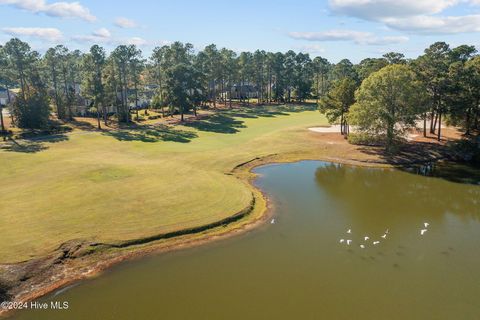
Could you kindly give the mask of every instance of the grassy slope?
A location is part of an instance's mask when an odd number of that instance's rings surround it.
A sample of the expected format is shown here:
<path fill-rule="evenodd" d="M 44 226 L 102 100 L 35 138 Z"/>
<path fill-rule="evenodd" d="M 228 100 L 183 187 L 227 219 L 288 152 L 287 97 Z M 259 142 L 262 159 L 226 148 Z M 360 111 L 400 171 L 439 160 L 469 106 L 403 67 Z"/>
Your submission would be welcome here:
<path fill-rule="evenodd" d="M 14 262 L 41 255 L 69 239 L 86 238 L 101 241 L 126 240 L 208 223 L 227 217 L 244 208 L 252 199 L 248 185 L 231 175 L 226 175 L 234 166 L 258 156 L 298 150 L 309 147 L 304 138 L 306 126 L 325 124 L 324 118 L 316 111 L 290 112 L 263 112 L 236 112 L 190 125 L 151 131 L 126 131 L 110 133 L 89 132 L 69 135 L 65 141 L 43 143 L 48 149 L 32 153 L 0 151 L 0 262 Z"/>

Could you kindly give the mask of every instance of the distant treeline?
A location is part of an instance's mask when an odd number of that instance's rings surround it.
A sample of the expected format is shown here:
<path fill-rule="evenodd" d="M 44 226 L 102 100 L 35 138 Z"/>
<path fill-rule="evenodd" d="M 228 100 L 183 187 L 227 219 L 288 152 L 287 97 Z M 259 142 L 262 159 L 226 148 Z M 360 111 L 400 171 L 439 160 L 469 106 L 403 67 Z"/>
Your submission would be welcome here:
<path fill-rule="evenodd" d="M 32 50 L 27 43 L 15 38 L 0 46 L 0 86 L 7 89 L 15 88 L 19 89 L 14 100 L 9 98 L 13 121 L 16 126 L 27 128 L 37 128 L 47 125 L 52 111 L 61 119 L 67 121 L 73 118 L 75 106 L 81 98 L 89 104 L 90 112 L 97 115 L 99 127 L 102 117 L 106 120 L 107 114 L 113 110 L 119 122 L 130 122 L 132 106 L 138 108 L 140 100 L 147 101 L 149 106 L 156 108 L 166 108 L 168 113 L 184 114 L 206 105 L 217 107 L 217 103 L 232 107 L 232 100 L 245 103 L 253 97 L 257 103 L 279 103 L 302 102 L 308 99 L 316 99 L 320 108 L 332 122 L 340 122 L 346 134 L 350 119 L 365 129 L 373 129 L 362 121 L 360 113 L 351 114 L 350 107 L 357 105 L 353 110 L 373 103 L 365 80 L 376 74 L 377 80 L 370 80 L 368 84 L 369 89 L 381 86 L 396 77 L 422 88 L 416 100 L 404 101 L 399 98 L 403 94 L 391 95 L 399 101 L 390 105 L 392 113 L 403 104 L 414 104 L 409 113 L 388 121 L 410 120 L 424 120 L 429 131 L 439 133 L 441 121 L 446 120 L 453 124 L 463 127 L 467 135 L 478 132 L 480 112 L 480 59 L 474 46 L 464 45 L 454 48 L 443 42 L 433 43 L 418 59 L 405 59 L 404 54 L 391 52 L 380 58 L 368 58 L 355 65 L 346 59 L 334 64 L 321 57 L 310 58 L 308 54 L 291 51 L 285 53 L 261 51 L 236 53 L 226 48 L 219 49 L 212 44 L 195 54 L 192 44 L 176 42 L 170 45 L 155 48 L 147 60 L 135 45 L 120 45 L 108 55 L 101 46 L 93 45 L 88 52 L 72 51 L 62 45 L 48 49 L 44 55 Z M 412 90 L 412 88 L 386 85 L 385 91 Z M 383 76 L 377 73 L 383 69 Z"/>

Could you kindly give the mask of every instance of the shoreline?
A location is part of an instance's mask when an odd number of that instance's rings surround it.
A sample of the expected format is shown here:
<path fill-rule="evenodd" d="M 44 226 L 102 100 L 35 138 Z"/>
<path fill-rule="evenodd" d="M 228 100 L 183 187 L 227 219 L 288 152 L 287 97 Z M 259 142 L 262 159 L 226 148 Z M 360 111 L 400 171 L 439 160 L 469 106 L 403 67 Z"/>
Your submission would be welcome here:
<path fill-rule="evenodd" d="M 372 161 L 363 161 L 351 159 L 327 157 L 310 157 L 304 154 L 273 154 L 254 158 L 246 162 L 236 165 L 228 174 L 233 175 L 243 182 L 248 184 L 252 192 L 252 200 L 249 206 L 229 217 L 206 225 L 165 234 L 124 241 L 117 244 L 89 243 L 84 241 L 74 240 L 68 241 L 60 246 L 56 251 L 41 258 L 12 264 L 0 265 L 10 273 L 21 272 L 34 272 L 33 276 L 21 279 L 16 287 L 12 286 L 11 291 L 14 295 L 7 301 L 28 302 L 50 294 L 55 291 L 72 285 L 80 281 L 96 277 L 107 271 L 112 267 L 126 261 L 133 261 L 149 255 L 160 254 L 177 250 L 194 247 L 246 233 L 264 224 L 274 213 L 275 205 L 266 193 L 254 184 L 258 176 L 253 169 L 266 165 L 278 163 L 289 163 L 301 161 L 318 161 L 333 162 L 348 165 L 367 167 L 391 168 L 396 166 L 379 159 Z M 16 311 L 0 309 L 0 318 L 8 317 Z M 438 161 L 442 159 L 427 159 L 422 162 Z M 403 165 L 416 163 L 411 161 Z"/>

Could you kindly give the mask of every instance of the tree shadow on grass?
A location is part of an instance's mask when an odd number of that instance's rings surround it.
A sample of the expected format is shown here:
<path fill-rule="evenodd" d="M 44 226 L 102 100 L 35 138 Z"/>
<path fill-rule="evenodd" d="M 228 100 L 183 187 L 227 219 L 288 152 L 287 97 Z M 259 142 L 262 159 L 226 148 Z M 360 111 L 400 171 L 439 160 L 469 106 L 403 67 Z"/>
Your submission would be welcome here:
<path fill-rule="evenodd" d="M 274 117 L 279 116 L 287 116 L 291 113 L 301 112 L 306 111 L 313 111 L 317 109 L 316 105 L 308 104 L 299 104 L 301 105 L 293 104 L 288 104 L 286 105 L 254 105 L 237 107 L 237 108 L 225 111 L 225 113 L 233 117 L 244 118 Z"/>
<path fill-rule="evenodd" d="M 375 155 L 387 163 L 393 165 L 399 165 L 399 166 L 407 164 L 422 163 L 432 161 L 443 158 L 448 155 L 448 148 L 445 146 L 436 144 L 420 142 L 407 142 L 399 145 L 398 149 L 395 153 L 390 153 L 386 151 L 384 146 L 363 146 L 359 147 L 359 151 L 369 155 Z"/>
<path fill-rule="evenodd" d="M 263 117 L 268 117 L 287 116 L 293 112 L 300 112 L 310 110 L 316 110 L 316 106 L 309 104 L 303 104 L 301 105 L 253 105 L 236 107 L 232 109 L 222 110 L 204 118 L 188 121 L 183 125 L 202 131 L 229 134 L 233 134 L 239 132 L 241 128 L 246 128 L 244 121 L 238 118 L 248 118 L 253 119 Z"/>
<path fill-rule="evenodd" d="M 120 141 L 134 141 L 149 142 L 149 143 L 161 141 L 169 141 L 183 143 L 187 143 L 198 136 L 195 132 L 176 129 L 170 126 L 162 125 L 147 125 L 143 126 L 135 126 L 129 129 L 123 129 L 102 133 L 105 135 L 113 137 Z"/>
<path fill-rule="evenodd" d="M 213 132 L 217 133 L 232 134 L 239 132 L 241 128 L 245 128 L 244 121 L 236 119 L 233 116 L 219 112 L 203 119 L 199 119 L 188 122 L 183 125 L 194 128 L 201 131 Z"/>
<path fill-rule="evenodd" d="M 55 143 L 68 140 L 68 136 L 63 134 L 54 134 L 56 135 L 40 137 L 16 140 L 17 139 L 9 138 L 4 144 L 0 144 L 0 150 L 9 152 L 30 153 L 36 153 L 45 150 L 49 148 L 48 143 Z"/>
<path fill-rule="evenodd" d="M 98 127 L 94 125 L 90 122 L 83 120 L 76 119 L 72 121 L 70 121 L 70 125 L 71 125 L 76 128 L 79 129 L 86 131 L 93 131 L 98 130 Z"/>

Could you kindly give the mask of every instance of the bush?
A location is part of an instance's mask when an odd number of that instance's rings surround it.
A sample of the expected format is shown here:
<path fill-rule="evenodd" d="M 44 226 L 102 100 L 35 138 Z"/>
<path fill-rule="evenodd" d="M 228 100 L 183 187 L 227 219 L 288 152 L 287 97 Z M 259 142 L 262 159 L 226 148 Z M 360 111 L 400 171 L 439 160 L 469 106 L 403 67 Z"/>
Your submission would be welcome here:
<path fill-rule="evenodd" d="M 355 145 L 364 145 L 373 146 L 384 145 L 384 140 L 383 136 L 379 136 L 373 135 L 366 133 L 350 133 L 348 136 L 348 142 Z"/>
<path fill-rule="evenodd" d="M 25 99 L 20 94 L 14 103 L 12 110 L 16 125 L 20 128 L 37 129 L 44 128 L 48 125 L 50 112 L 49 100 L 47 95 L 44 90 L 39 90 L 27 95 Z"/>
<path fill-rule="evenodd" d="M 453 144 L 452 149 L 452 156 L 454 160 L 468 162 L 479 167 L 480 163 L 480 143 L 477 141 L 480 141 L 480 138 L 476 138 L 472 137 L 471 139 L 463 139 Z"/>

